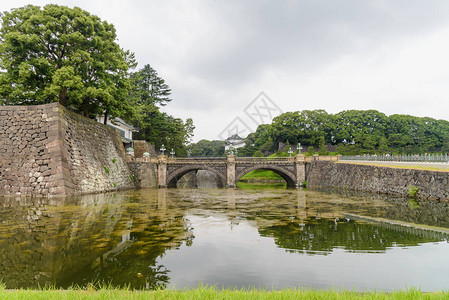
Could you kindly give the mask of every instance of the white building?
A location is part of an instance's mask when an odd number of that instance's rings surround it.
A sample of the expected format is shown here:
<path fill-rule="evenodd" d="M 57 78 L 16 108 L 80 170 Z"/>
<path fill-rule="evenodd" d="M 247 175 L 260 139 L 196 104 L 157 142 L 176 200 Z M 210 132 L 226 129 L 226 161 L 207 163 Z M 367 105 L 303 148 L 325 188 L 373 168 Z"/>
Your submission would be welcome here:
<path fill-rule="evenodd" d="M 119 130 L 122 141 L 125 147 L 125 149 L 133 146 L 133 135 L 132 137 L 133 132 L 138 132 L 138 131 L 134 126 L 130 125 L 125 122 L 120 118 L 116 117 L 112 118 L 108 118 L 107 123 L 107 125 Z M 104 116 L 97 116 L 97 121 L 101 123 L 104 123 Z"/>

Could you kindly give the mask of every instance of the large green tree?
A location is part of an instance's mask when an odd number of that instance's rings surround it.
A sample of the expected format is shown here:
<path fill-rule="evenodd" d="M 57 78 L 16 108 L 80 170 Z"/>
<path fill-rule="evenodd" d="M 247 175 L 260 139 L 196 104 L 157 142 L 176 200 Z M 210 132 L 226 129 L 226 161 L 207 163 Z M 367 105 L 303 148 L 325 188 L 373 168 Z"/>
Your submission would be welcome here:
<path fill-rule="evenodd" d="M 116 41 L 117 37 L 114 26 L 81 9 L 51 4 L 43 7 L 29 5 L 2 13 L 0 36 L 0 100 L 2 104 L 17 105 L 39 104 L 57 102 L 86 116 L 92 116 L 105 113 L 114 116 L 120 116 L 130 109 L 127 99 L 129 87 L 128 69 L 135 65 L 133 54 L 120 48 Z"/>

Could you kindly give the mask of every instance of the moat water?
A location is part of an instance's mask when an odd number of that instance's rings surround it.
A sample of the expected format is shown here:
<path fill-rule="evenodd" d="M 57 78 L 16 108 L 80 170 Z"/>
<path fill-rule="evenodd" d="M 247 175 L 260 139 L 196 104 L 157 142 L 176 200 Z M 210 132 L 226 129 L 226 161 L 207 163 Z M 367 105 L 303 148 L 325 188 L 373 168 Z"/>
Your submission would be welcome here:
<path fill-rule="evenodd" d="M 247 185 L 239 189 L 151 189 L 64 198 L 0 198 L 0 279 L 7 288 L 33 288 L 51 285 L 60 288 L 106 283 L 121 287 L 127 286 L 138 289 L 151 289 L 155 287 L 188 288 L 204 284 L 221 287 L 292 288 L 301 287 L 326 289 L 343 288 L 363 291 L 378 289 L 387 290 L 414 287 L 427 291 L 447 289 L 449 280 L 449 245 L 444 234 L 351 219 L 347 214 L 354 214 L 449 228 L 449 204 L 374 196 L 365 196 L 301 190 L 286 190 L 274 185 L 264 189 Z"/>

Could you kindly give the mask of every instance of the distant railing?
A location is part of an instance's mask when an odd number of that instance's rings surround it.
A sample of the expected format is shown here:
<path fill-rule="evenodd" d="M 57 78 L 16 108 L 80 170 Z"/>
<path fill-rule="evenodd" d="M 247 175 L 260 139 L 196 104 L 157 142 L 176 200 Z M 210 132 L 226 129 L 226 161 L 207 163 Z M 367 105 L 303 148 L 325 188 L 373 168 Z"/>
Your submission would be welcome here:
<path fill-rule="evenodd" d="M 350 156 L 346 155 L 340 157 L 340 160 L 364 161 L 381 161 L 402 162 L 417 162 L 440 163 L 449 163 L 449 156 L 441 154 L 416 155 L 412 154 L 406 154 L 402 155 L 360 155 Z"/>

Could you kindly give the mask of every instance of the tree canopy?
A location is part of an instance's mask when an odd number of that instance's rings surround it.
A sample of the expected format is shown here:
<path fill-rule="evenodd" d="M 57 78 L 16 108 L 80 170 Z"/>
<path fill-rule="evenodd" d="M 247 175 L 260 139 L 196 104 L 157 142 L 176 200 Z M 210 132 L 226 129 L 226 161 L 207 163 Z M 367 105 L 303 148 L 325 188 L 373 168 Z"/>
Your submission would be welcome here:
<path fill-rule="evenodd" d="M 203 139 L 195 143 L 190 144 L 188 147 L 192 156 L 195 157 L 216 157 L 223 156 L 225 152 L 225 141 L 215 140 L 211 141 Z"/>
<path fill-rule="evenodd" d="M 407 115 L 394 115 L 388 116 L 375 110 L 349 110 L 334 114 L 329 114 L 323 110 L 305 110 L 293 112 L 287 112 L 273 119 L 272 124 L 259 126 L 256 132 L 248 136 L 245 148 L 240 151 L 247 155 L 251 155 L 258 150 L 272 153 L 277 151 L 280 144 L 295 143 L 300 142 L 305 149 L 310 148 L 310 152 L 315 148 L 319 149 L 319 153 L 326 153 L 328 147 L 341 154 L 385 153 L 389 152 L 402 153 L 449 152 L 449 121 L 439 120 L 427 117 L 418 117 Z"/>
<path fill-rule="evenodd" d="M 114 26 L 77 7 L 73 8 L 51 4 L 42 7 L 30 5 L 2 13 L 0 36 L 0 98 L 1 103 L 10 105 L 37 104 L 56 102 L 86 116 L 91 116 L 105 113 L 114 116 L 121 115 L 130 108 L 126 100 L 130 85 L 127 71 L 135 65 L 133 54 L 120 48 L 116 41 L 117 37 Z"/>

